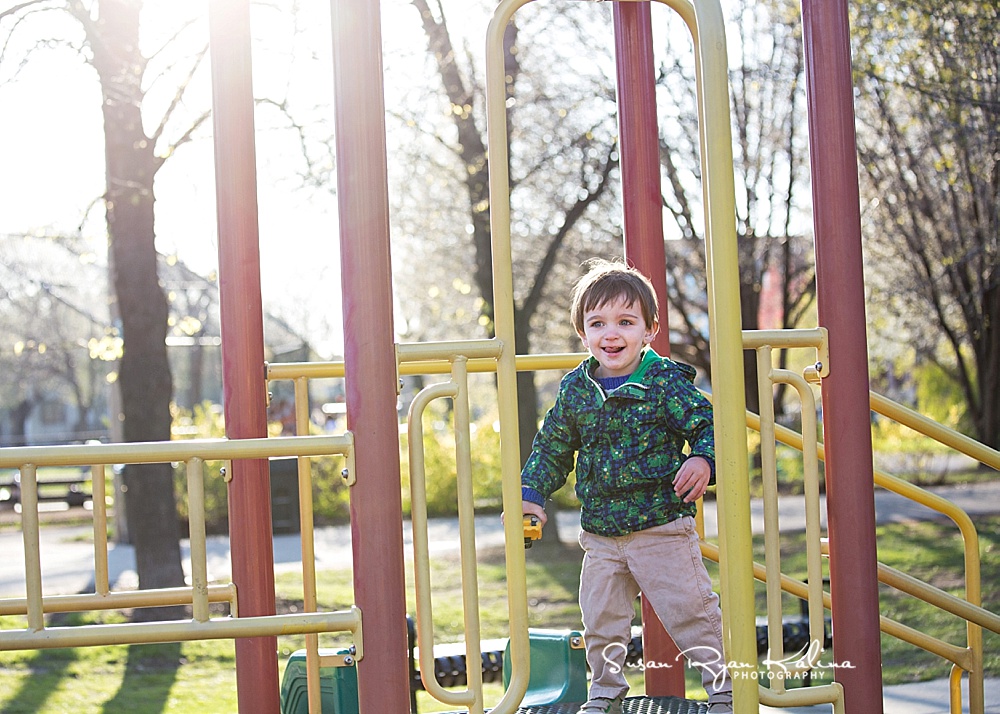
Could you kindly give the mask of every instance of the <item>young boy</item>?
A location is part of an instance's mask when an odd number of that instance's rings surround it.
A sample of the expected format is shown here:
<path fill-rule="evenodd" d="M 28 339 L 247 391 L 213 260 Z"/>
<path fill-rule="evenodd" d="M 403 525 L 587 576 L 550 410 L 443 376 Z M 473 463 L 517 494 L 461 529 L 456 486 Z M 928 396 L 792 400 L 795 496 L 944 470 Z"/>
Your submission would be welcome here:
<path fill-rule="evenodd" d="M 582 505 L 580 542 L 585 551 L 580 589 L 580 601 L 591 680 L 589 698 L 579 714 L 620 714 L 628 687 L 623 671 L 635 600 L 641 590 L 683 654 L 701 669 L 712 712 L 732 712 L 732 689 L 722 652 L 721 612 L 700 552 L 694 519 L 697 501 L 714 480 L 714 436 L 711 404 L 693 386 L 694 369 L 659 356 L 649 346 L 658 330 L 657 299 L 649 279 L 620 263 L 597 261 L 576 285 L 571 311 L 573 325 L 592 356 L 563 378 L 556 401 L 544 420 L 522 474 L 523 512 L 545 521 L 544 501 L 565 482 L 576 461 L 576 494 Z M 681 453 L 685 441 L 690 445 L 690 456 Z"/>

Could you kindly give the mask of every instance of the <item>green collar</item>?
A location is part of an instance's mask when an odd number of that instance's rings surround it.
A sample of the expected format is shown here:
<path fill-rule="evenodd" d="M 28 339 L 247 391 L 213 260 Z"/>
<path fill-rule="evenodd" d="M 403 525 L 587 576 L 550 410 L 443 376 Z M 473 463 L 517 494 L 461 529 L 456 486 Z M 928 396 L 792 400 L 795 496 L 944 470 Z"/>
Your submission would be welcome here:
<path fill-rule="evenodd" d="M 652 348 L 647 346 L 642 350 L 640 362 L 635 371 L 630 375 L 625 384 L 641 383 L 650 366 L 662 359 Z M 599 364 L 595 357 L 590 356 L 588 360 L 587 370 L 589 375 L 593 377 L 594 371 Z"/>

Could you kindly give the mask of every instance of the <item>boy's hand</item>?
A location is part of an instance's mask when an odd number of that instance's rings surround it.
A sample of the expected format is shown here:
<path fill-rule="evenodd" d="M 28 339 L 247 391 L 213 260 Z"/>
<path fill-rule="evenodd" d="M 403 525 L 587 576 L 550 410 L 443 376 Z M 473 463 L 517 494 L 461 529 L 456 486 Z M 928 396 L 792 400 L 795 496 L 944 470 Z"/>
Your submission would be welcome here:
<path fill-rule="evenodd" d="M 532 515 L 537 517 L 541 526 L 544 527 L 547 521 L 547 516 L 543 507 L 535 503 L 528 501 L 522 501 L 522 511 L 523 515 Z"/>
<path fill-rule="evenodd" d="M 674 490 L 681 497 L 685 503 L 693 502 L 705 494 L 711 477 L 711 467 L 705 458 L 698 456 L 693 456 L 683 462 L 674 479 Z"/>

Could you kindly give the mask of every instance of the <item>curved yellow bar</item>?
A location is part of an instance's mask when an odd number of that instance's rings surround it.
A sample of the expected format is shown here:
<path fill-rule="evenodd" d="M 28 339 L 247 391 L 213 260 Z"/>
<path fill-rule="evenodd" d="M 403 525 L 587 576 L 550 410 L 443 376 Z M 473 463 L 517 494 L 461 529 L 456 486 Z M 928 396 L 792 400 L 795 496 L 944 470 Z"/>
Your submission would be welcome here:
<path fill-rule="evenodd" d="M 508 603 L 510 622 L 510 653 L 512 669 L 507 691 L 492 711 L 496 714 L 511 714 L 516 711 L 527 690 L 529 678 L 529 656 L 527 596 L 524 577 L 525 565 L 521 512 L 520 461 L 518 427 L 513 300 L 514 302 L 510 238 L 510 214 L 505 77 L 503 54 L 503 34 L 513 14 L 530 0 L 501 0 L 488 26 L 486 44 L 486 84 L 490 214 L 494 289 L 495 333 L 503 348 L 497 363 L 497 377 L 501 450 L 502 496 L 504 514 L 505 552 L 509 577 L 508 586 Z"/>
<path fill-rule="evenodd" d="M 468 690 L 452 692 L 445 689 L 436 681 L 434 658 L 434 633 L 429 560 L 427 556 L 429 549 L 425 468 L 424 464 L 422 415 L 428 404 L 435 399 L 447 397 L 455 398 L 458 394 L 458 387 L 451 383 L 440 383 L 425 388 L 418 393 L 410 405 L 408 421 L 408 440 L 411 499 L 411 511 L 416 600 L 416 626 L 421 678 L 426 691 L 437 700 L 450 705 L 471 706 L 475 703 L 476 695 Z"/>

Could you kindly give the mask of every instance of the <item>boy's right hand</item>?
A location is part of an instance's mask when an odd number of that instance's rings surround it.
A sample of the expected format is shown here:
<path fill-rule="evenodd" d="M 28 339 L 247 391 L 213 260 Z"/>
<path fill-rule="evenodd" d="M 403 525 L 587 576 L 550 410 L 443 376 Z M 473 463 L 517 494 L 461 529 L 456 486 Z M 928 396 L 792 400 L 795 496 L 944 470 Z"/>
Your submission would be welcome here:
<path fill-rule="evenodd" d="M 528 501 L 522 501 L 522 511 L 523 515 L 531 515 L 537 517 L 541 526 L 544 527 L 547 521 L 547 516 L 543 507 L 535 503 Z"/>

